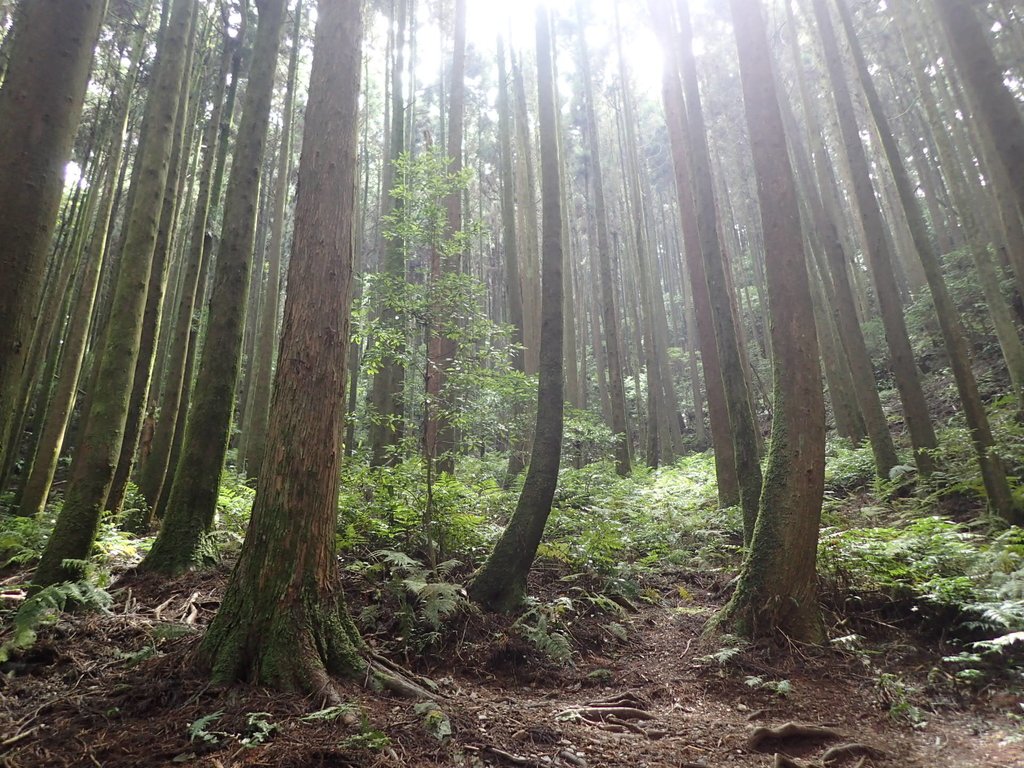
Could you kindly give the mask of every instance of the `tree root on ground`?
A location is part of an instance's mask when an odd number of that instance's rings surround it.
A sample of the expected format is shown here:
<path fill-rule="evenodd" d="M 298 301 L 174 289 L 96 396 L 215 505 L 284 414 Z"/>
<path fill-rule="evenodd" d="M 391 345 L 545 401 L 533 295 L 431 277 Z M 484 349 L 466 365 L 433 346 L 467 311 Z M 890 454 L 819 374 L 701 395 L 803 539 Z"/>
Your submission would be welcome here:
<path fill-rule="evenodd" d="M 821 763 L 827 766 L 830 763 L 845 757 L 850 757 L 861 756 L 861 764 L 868 758 L 879 758 L 883 757 L 887 754 L 882 750 L 867 744 L 853 742 L 838 745 L 830 748 L 822 755 Z"/>
<path fill-rule="evenodd" d="M 366 677 L 370 684 L 378 686 L 400 697 L 421 700 L 432 700 L 444 697 L 438 692 L 436 683 L 428 679 L 405 670 L 379 654 L 369 652 L 366 656 Z"/>
<path fill-rule="evenodd" d="M 634 733 L 650 739 L 657 739 L 667 735 L 667 731 L 659 729 L 645 729 L 631 721 L 651 721 L 657 718 L 648 711 L 649 705 L 640 695 L 630 692 L 625 692 L 614 697 L 565 710 L 557 714 L 555 718 L 580 720 L 606 731 L 617 733 Z"/>
<path fill-rule="evenodd" d="M 755 751 L 764 751 L 763 748 L 766 742 L 797 739 L 810 740 L 826 740 L 843 738 L 839 732 L 831 728 L 820 726 L 790 722 L 774 728 L 761 726 L 754 729 L 748 738 L 747 747 Z"/>

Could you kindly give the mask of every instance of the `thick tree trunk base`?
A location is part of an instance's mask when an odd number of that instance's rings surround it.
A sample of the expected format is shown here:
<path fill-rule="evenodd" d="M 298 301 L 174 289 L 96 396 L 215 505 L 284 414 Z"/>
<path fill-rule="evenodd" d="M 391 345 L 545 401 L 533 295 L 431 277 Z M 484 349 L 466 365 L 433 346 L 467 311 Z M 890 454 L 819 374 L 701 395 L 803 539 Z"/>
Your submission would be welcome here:
<path fill-rule="evenodd" d="M 214 539 L 201 524 L 176 528 L 164 527 L 151 549 L 139 566 L 139 571 L 157 573 L 169 576 L 176 576 L 188 571 L 199 570 L 216 565 L 220 560 L 219 552 Z"/>
<path fill-rule="evenodd" d="M 289 609 L 265 605 L 237 592 L 229 593 L 197 652 L 197 664 L 210 672 L 214 683 L 250 682 L 281 690 L 318 696 L 333 704 L 342 704 L 336 678 L 357 681 L 375 690 L 387 691 L 406 698 L 433 699 L 439 697 L 430 690 L 432 683 L 415 677 L 367 650 L 340 599 L 332 595 L 320 596 L 311 589 L 297 599 Z"/>
<path fill-rule="evenodd" d="M 817 603 L 802 606 L 798 601 L 778 595 L 768 596 L 761 590 L 753 589 L 741 579 L 733 596 L 717 615 L 710 620 L 704 631 L 704 638 L 708 640 L 718 635 L 726 633 L 753 640 L 766 639 L 778 639 L 781 635 L 792 641 L 809 644 L 822 644 L 827 638 Z"/>

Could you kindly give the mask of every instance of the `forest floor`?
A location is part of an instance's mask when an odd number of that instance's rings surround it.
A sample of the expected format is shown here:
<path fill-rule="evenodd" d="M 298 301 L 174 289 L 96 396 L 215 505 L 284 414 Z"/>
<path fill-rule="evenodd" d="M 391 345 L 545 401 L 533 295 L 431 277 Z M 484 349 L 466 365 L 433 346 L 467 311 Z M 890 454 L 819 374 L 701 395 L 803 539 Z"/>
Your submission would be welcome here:
<path fill-rule="evenodd" d="M 42 629 L 33 648 L 4 665 L 0 677 L 0 765 L 12 767 L 240 766 L 583 766 L 674 767 L 776 766 L 1020 768 L 1024 762 L 1021 698 L 1005 690 L 936 689 L 932 675 L 939 661 L 935 645 L 877 620 L 878 633 L 857 652 L 838 649 L 705 647 L 701 627 L 730 593 L 725 577 L 671 569 L 652 574 L 645 585 L 646 601 L 625 601 L 620 614 L 585 613 L 566 628 L 573 663 L 556 665 L 510 629 L 511 621 L 464 612 L 439 649 L 416 658 L 393 658 L 435 681 L 440 691 L 434 704 L 421 705 L 377 694 L 354 683 L 341 684 L 352 708 L 321 710 L 322 702 L 241 686 L 218 690 L 190 666 L 190 654 L 217 607 L 228 574 L 225 567 L 161 582 L 126 576 L 109 589 L 116 598 L 108 613 L 63 614 L 57 623 Z M 535 595 L 564 591 L 564 575 L 554 564 L 540 563 L 530 587 Z M 829 729 L 777 738 L 762 730 L 788 723 Z M 354 611 L 371 598 L 348 584 Z M 24 574 L 13 574 L 4 583 L 24 580 Z"/>

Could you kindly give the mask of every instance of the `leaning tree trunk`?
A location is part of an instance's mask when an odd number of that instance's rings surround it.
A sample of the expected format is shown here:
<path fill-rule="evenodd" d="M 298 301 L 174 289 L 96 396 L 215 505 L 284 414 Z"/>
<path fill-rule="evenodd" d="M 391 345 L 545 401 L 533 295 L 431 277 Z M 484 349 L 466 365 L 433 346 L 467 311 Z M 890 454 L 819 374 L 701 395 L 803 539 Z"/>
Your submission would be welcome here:
<path fill-rule="evenodd" d="M 836 43 L 827 7 L 822 0 L 811 0 L 818 25 L 844 146 L 852 175 L 853 187 L 866 239 L 866 250 L 872 273 L 886 338 L 891 354 L 891 363 L 919 471 L 928 475 L 935 467 L 929 451 L 937 446 L 937 441 L 920 381 L 907 330 L 893 265 L 893 252 L 871 178 L 869 161 L 862 141 L 840 51 Z"/>
<path fill-rule="evenodd" d="M 82 109 L 94 50 L 107 3 L 103 0 L 36 0 L 19 4 L 10 38 L 9 61 L 0 90 L 0 244 L 0 381 L 0 468 L 6 465 L 7 454 L 18 441 L 11 432 L 30 341 L 37 317 L 49 249 L 64 185 L 64 174 Z"/>
<path fill-rule="evenodd" d="M 241 352 L 243 330 L 255 236 L 255 223 L 260 173 L 263 163 L 275 72 L 287 0 L 264 0 L 258 3 L 259 19 L 252 63 L 225 202 L 222 240 L 216 263 L 205 340 L 178 464 L 174 474 L 162 527 L 142 567 L 165 573 L 174 573 L 209 562 L 214 555 L 207 535 L 214 522 L 220 477 L 228 445 Z"/>
<path fill-rule="evenodd" d="M 989 133 L 1010 180 L 1019 210 L 1024 216 L 1024 122 L 1019 105 L 1007 86 L 1002 68 L 995 57 L 974 9 L 975 4 L 962 0 L 932 0 L 945 29 L 957 66 L 969 88 L 971 100 L 975 107 L 975 116 Z"/>
<path fill-rule="evenodd" d="M 840 0 L 837 8 L 853 54 L 859 79 L 867 97 L 870 113 L 878 129 L 886 158 L 892 171 L 900 202 L 906 215 L 914 245 L 920 257 L 928 285 L 931 291 L 941 331 L 983 481 L 990 509 L 1011 524 L 1024 524 L 1024 512 L 1013 499 L 1002 460 L 997 451 L 994 438 L 973 370 L 965 330 L 958 310 L 947 288 L 937 253 L 928 232 L 926 222 L 901 154 L 869 72 L 847 8 Z"/>
<path fill-rule="evenodd" d="M 65 560 L 82 561 L 88 557 L 112 480 L 123 436 L 137 358 L 151 265 L 173 141 L 173 132 L 186 56 L 187 40 L 195 4 L 194 0 L 174 0 L 161 42 L 151 92 L 147 102 L 144 123 L 147 136 L 142 146 L 133 205 L 128 217 L 119 270 L 111 304 L 111 312 L 96 367 L 98 385 L 92 393 L 69 475 L 64 504 L 33 579 L 35 585 L 44 586 L 76 577 L 77 571 L 65 567 Z"/>
<path fill-rule="evenodd" d="M 247 681 L 279 689 L 310 693 L 341 703 L 330 675 L 372 680 L 405 693 L 422 693 L 413 685 L 381 669 L 363 655 L 365 649 L 346 610 L 336 559 L 335 535 L 345 364 L 350 318 L 348 301 L 352 276 L 359 81 L 361 57 L 361 0 L 320 0 L 304 132 L 287 297 L 266 449 L 267 469 L 260 476 L 249 529 L 221 605 L 199 648 L 198 658 L 218 682 Z"/>
<path fill-rule="evenodd" d="M 520 606 L 525 597 L 527 576 L 532 565 L 549 515 L 557 482 L 561 451 L 564 403 L 563 396 L 562 236 L 555 85 L 552 73 L 552 42 L 547 9 L 539 8 L 537 12 L 537 58 L 540 144 L 541 148 L 543 228 L 542 233 L 542 313 L 538 403 L 533 448 L 523 488 L 513 516 L 488 559 L 475 575 L 469 587 L 470 598 L 488 610 L 507 611 Z"/>
<path fill-rule="evenodd" d="M 738 49 L 746 118 L 750 136 L 762 220 L 772 337 L 774 384 L 774 419 L 759 512 L 748 556 L 744 562 L 735 594 L 718 619 L 748 637 L 767 636 L 785 637 L 804 642 L 820 642 L 825 634 L 817 599 L 816 553 L 824 486 L 825 448 L 824 403 L 810 289 L 803 251 L 797 194 L 772 74 L 771 54 L 759 0 L 730 0 Z"/>

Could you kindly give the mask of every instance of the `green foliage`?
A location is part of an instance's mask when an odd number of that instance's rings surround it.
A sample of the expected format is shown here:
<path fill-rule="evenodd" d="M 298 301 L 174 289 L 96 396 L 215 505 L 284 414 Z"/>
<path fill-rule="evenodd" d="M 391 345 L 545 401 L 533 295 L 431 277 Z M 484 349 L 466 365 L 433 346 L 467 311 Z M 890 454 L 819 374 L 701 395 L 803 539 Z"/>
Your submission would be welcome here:
<path fill-rule="evenodd" d="M 23 517 L 12 515 L 0 515 L 0 569 L 12 566 L 25 566 L 36 562 L 40 557 L 53 526 L 53 517 L 49 514 L 43 517 Z"/>
<path fill-rule="evenodd" d="M 299 719 L 303 722 L 317 722 L 324 721 L 331 722 L 340 719 L 344 719 L 354 717 L 359 713 L 359 709 L 353 704 L 344 704 L 331 706 L 308 714 Z"/>
<path fill-rule="evenodd" d="M 461 610 L 472 610 L 462 584 L 440 580 L 451 575 L 452 571 L 462 564 L 456 560 L 446 561 L 431 569 L 411 556 L 397 550 L 380 550 L 371 554 L 370 560 L 353 562 L 349 567 L 350 572 L 357 573 L 367 580 L 374 590 L 374 600 L 358 616 L 359 621 L 367 631 L 371 631 L 386 615 L 394 625 L 387 639 L 408 651 L 423 652 L 441 643 L 444 620 Z"/>
<path fill-rule="evenodd" d="M 538 651 L 557 663 L 565 665 L 572 661 L 572 648 L 565 630 L 565 619 L 575 610 L 572 601 L 566 597 L 560 597 L 549 603 L 542 603 L 529 598 L 525 610 L 512 626 L 513 630 L 533 645 Z"/>
<path fill-rule="evenodd" d="M 913 703 L 920 692 L 916 687 L 898 674 L 881 673 L 876 682 L 876 689 L 882 702 L 887 706 L 889 716 L 895 721 L 904 723 L 916 728 L 920 728 L 927 725 L 924 712 Z"/>
<path fill-rule="evenodd" d="M 874 459 L 869 445 L 865 443 L 858 447 L 853 447 L 849 441 L 841 438 L 828 439 L 826 451 L 826 459 L 825 484 L 827 493 L 839 496 L 844 496 L 851 492 L 870 485 L 875 477 Z"/>
<path fill-rule="evenodd" d="M 256 747 L 268 741 L 275 732 L 281 727 L 270 720 L 271 714 L 266 712 L 254 712 L 247 715 L 247 730 L 240 740 L 243 746 L 250 747 Z"/>
<path fill-rule="evenodd" d="M 785 679 L 781 680 L 770 680 L 760 676 L 749 676 L 744 680 L 744 684 L 751 688 L 769 691 L 783 698 L 788 697 L 792 692 L 792 685 L 790 681 Z"/>
<path fill-rule="evenodd" d="M 244 475 L 226 468 L 221 477 L 221 482 L 218 489 L 217 507 L 218 525 L 215 530 L 219 546 L 226 551 L 236 551 L 244 538 L 255 497 L 255 490 L 246 485 Z"/>
<path fill-rule="evenodd" d="M 189 724 L 187 731 L 189 736 L 189 741 L 193 743 L 197 741 L 207 744 L 217 744 L 221 739 L 227 735 L 225 732 L 215 731 L 210 731 L 208 728 L 225 714 L 223 710 L 220 710 L 204 715 Z"/>
<path fill-rule="evenodd" d="M 26 650 L 34 644 L 38 631 L 41 627 L 55 623 L 64 611 L 76 609 L 105 611 L 113 600 L 110 594 L 86 580 L 75 582 L 67 582 L 51 585 L 24 600 L 10 620 L 9 636 L 0 647 L 0 663 L 7 661 L 13 653 Z"/>
<path fill-rule="evenodd" d="M 428 551 L 423 521 L 427 503 L 427 491 L 424 479 L 422 459 L 418 455 L 392 467 L 372 468 L 361 462 L 348 462 L 343 470 L 339 501 L 340 507 L 338 542 L 340 550 L 356 554 L 367 554 L 378 549 L 402 550 L 418 556 Z M 449 475 L 443 475 L 435 479 L 433 487 L 433 514 L 431 533 L 441 558 L 478 559 L 486 553 L 495 533 L 487 522 L 510 510 L 515 501 L 511 494 L 503 490 L 492 477 L 458 479 Z"/>

